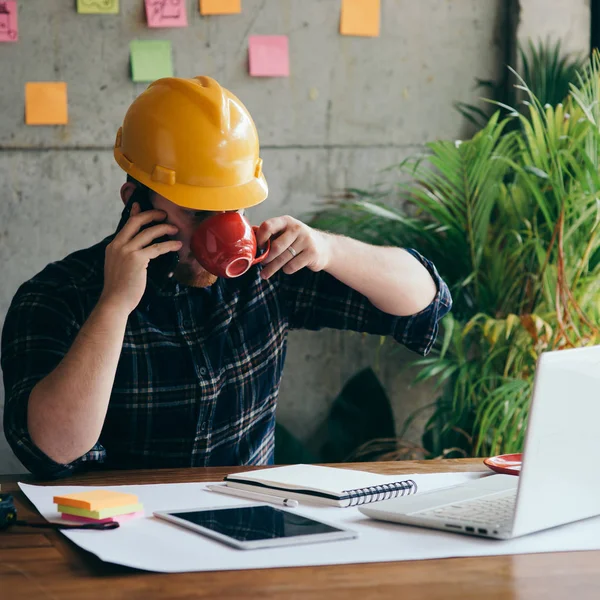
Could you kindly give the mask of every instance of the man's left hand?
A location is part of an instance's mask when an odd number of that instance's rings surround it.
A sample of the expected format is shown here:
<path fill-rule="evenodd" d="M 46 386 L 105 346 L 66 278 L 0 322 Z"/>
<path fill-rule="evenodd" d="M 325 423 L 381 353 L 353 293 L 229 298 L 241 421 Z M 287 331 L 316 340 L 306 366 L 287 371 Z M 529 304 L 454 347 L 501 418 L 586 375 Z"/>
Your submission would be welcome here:
<path fill-rule="evenodd" d="M 331 236 L 315 229 L 290 216 L 282 216 L 269 219 L 262 223 L 257 233 L 257 242 L 259 247 L 263 247 L 271 239 L 271 249 L 268 257 L 263 263 L 264 267 L 261 276 L 266 280 L 281 269 L 286 274 L 290 275 L 305 267 L 316 272 L 326 269 L 330 259 Z"/>

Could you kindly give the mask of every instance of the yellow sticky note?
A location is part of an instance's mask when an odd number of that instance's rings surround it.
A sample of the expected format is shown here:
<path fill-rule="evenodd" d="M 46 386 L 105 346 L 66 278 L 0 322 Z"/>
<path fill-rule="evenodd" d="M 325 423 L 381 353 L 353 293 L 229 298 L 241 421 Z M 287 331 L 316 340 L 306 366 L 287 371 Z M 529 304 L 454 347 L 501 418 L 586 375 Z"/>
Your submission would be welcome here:
<path fill-rule="evenodd" d="M 77 0 L 77 11 L 81 14 L 119 14 L 119 0 Z"/>
<path fill-rule="evenodd" d="M 57 507 L 57 511 L 64 514 L 80 516 L 93 519 L 102 519 L 115 516 L 134 513 L 142 511 L 145 507 L 140 503 L 116 507 L 111 507 L 98 510 L 89 510 L 58 504 Z"/>
<path fill-rule="evenodd" d="M 25 84 L 25 120 L 27 125 L 66 125 L 68 121 L 67 86 L 66 82 L 30 82 Z"/>
<path fill-rule="evenodd" d="M 200 0 L 200 11 L 202 15 L 231 14 L 237 14 L 241 12 L 241 0 Z"/>
<path fill-rule="evenodd" d="M 342 0 L 340 27 L 340 32 L 342 35 L 375 37 L 379 36 L 380 30 L 380 0 Z"/>

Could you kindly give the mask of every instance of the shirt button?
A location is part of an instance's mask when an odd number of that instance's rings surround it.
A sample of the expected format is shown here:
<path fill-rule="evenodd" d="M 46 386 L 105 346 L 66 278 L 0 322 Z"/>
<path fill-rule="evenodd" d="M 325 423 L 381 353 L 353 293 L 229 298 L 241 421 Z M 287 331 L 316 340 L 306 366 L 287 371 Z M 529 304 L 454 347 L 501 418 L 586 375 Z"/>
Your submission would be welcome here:
<path fill-rule="evenodd" d="M 206 423 L 204 420 L 201 425 L 201 429 L 202 431 L 206 430 Z"/>
<path fill-rule="evenodd" d="M 199 371 L 202 376 L 206 376 L 208 372 L 207 368 L 203 367 L 201 367 Z"/>

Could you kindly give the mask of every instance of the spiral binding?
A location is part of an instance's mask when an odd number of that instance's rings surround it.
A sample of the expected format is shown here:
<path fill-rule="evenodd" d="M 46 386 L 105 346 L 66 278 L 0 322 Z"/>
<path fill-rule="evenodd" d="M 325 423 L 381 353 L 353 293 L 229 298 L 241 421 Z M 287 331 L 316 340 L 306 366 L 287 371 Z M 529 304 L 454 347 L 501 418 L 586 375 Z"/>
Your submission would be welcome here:
<path fill-rule="evenodd" d="M 389 499 L 412 494 L 417 493 L 417 483 L 413 480 L 404 480 L 389 484 L 385 484 L 348 490 L 344 490 L 344 494 L 348 494 L 350 503 L 346 506 L 355 506 Z"/>

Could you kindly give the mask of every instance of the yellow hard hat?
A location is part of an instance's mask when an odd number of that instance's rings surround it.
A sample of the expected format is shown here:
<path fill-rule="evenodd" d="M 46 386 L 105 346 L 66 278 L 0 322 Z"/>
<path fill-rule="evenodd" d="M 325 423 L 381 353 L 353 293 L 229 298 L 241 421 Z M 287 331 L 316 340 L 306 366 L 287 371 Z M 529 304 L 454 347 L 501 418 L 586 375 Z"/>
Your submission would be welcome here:
<path fill-rule="evenodd" d="M 122 169 L 141 183 L 178 205 L 189 209 L 215 211 L 236 210 L 257 205 L 268 196 L 268 187 L 262 171 L 257 130 L 251 116 L 240 100 L 210 77 L 200 76 L 192 79 L 166 78 L 155 81 L 132 103 L 117 134 L 114 150 L 115 159 Z"/>

